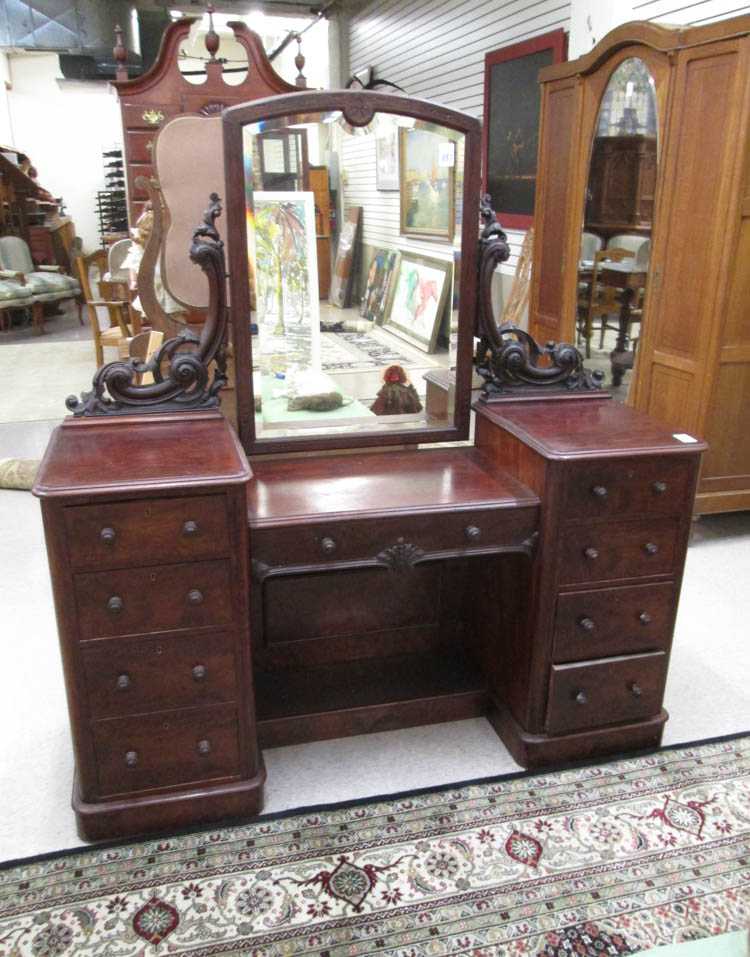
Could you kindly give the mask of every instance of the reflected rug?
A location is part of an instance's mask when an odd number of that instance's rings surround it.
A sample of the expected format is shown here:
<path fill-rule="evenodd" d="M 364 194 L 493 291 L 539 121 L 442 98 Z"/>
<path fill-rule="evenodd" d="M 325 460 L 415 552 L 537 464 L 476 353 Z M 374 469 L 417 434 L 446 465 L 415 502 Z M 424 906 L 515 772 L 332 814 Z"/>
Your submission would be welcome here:
<path fill-rule="evenodd" d="M 193 955 L 318 955 L 336 957 L 363 955 L 533 955 L 537 957 L 597 957 L 622 954 L 742 929 L 750 920 L 750 735 L 662 750 L 654 754 L 545 774 L 522 774 L 397 796 L 260 818 L 253 822 L 115 846 L 86 849 L 6 865 L 0 875 L 0 952 L 5 955 Z"/>

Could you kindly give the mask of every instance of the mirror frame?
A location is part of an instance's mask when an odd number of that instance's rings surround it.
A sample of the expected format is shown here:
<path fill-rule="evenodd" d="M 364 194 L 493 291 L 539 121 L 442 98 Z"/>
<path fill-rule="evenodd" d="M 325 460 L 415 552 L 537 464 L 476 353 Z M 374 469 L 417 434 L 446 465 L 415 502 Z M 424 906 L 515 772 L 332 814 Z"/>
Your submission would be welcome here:
<path fill-rule="evenodd" d="M 426 101 L 399 95 L 352 90 L 348 91 L 312 91 L 280 95 L 229 108 L 223 114 L 225 170 L 225 203 L 227 222 L 230 307 L 234 352 L 238 427 L 241 441 L 248 454 L 395 446 L 466 440 L 469 434 L 473 341 L 477 296 L 477 243 L 479 224 L 481 141 L 481 122 L 473 116 Z M 376 113 L 396 114 L 447 127 L 465 135 L 465 157 L 461 235 L 460 282 L 454 416 L 452 425 L 438 428 L 397 429 L 336 435 L 269 438 L 256 438 L 252 376 L 252 348 L 249 321 L 239 321 L 237 317 L 251 315 L 245 208 L 245 176 L 243 160 L 242 129 L 247 125 L 297 114 L 322 114 L 339 111 L 352 127 L 364 127 L 371 121 Z"/>

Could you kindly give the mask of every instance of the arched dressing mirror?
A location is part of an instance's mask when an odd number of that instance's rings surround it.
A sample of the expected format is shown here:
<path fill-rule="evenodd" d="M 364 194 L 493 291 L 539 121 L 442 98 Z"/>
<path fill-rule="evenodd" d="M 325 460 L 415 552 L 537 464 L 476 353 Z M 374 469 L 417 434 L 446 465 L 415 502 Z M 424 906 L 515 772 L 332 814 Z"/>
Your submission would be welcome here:
<path fill-rule="evenodd" d="M 655 81 L 646 63 L 638 56 L 627 56 L 613 70 L 602 95 L 591 142 L 578 274 L 577 329 L 579 342 L 584 346 L 588 366 L 605 371 L 606 383 L 616 398 L 625 401 L 631 383 L 641 329 L 647 320 L 644 309 L 655 207 L 658 154 L 658 112 Z"/>
<path fill-rule="evenodd" d="M 239 427 L 245 448 L 254 452 L 349 447 L 455 440 L 467 437 L 476 270 L 479 123 L 468 116 L 417 100 L 364 92 L 320 92 L 283 96 L 226 111 L 224 120 L 227 175 L 226 198 Z"/>

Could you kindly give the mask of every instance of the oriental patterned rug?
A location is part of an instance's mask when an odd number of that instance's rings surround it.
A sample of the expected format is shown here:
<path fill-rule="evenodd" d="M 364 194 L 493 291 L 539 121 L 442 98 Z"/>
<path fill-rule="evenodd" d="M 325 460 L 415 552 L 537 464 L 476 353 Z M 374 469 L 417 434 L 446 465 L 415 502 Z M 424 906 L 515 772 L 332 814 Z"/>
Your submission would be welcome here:
<path fill-rule="evenodd" d="M 260 818 L 254 822 L 104 848 L 87 849 L 7 865 L 0 875 L 0 954 L 71 957 L 188 954 L 197 957 L 212 955 L 400 955 L 532 955 L 536 957 L 604 957 L 741 929 L 750 922 L 750 736 L 661 750 L 651 755 L 547 774 L 523 774 L 363 802 Z"/>

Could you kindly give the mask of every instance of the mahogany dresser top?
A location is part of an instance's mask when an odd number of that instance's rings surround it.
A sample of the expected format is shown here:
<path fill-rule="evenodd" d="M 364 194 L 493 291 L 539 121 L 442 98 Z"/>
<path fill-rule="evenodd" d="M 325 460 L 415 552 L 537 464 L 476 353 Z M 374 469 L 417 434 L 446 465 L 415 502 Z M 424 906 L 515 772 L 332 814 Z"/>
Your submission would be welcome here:
<path fill-rule="evenodd" d="M 436 512 L 475 508 L 510 508 L 539 505 L 538 496 L 510 475 L 495 469 L 472 446 L 433 450 L 379 452 L 280 459 L 252 459 L 254 479 L 248 487 L 250 525 L 281 524 L 306 516 L 384 516 L 402 512 Z"/>
<path fill-rule="evenodd" d="M 126 416 L 113 416 L 109 418 L 67 419 L 53 433 L 37 477 L 33 493 L 40 497 L 76 494 L 116 494 L 245 482 L 251 474 L 242 448 L 232 428 L 220 413 L 205 412 L 177 414 Z"/>
<path fill-rule="evenodd" d="M 680 441 L 672 431 L 649 416 L 604 396 L 600 398 L 563 399 L 556 401 L 511 401 L 475 406 L 477 413 L 502 427 L 548 459 L 564 459 L 636 456 L 669 453 L 695 453 L 704 451 L 708 446 L 702 441 Z"/>

